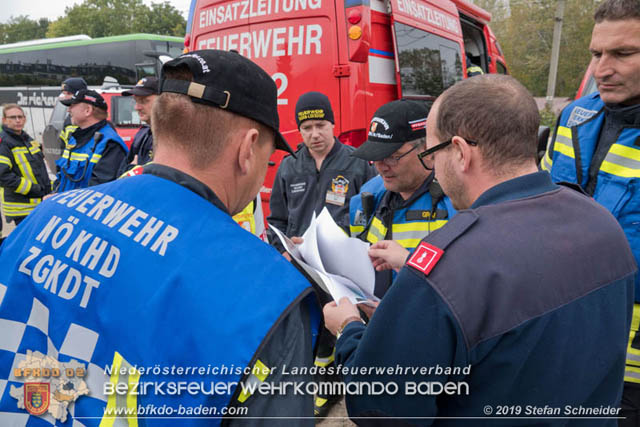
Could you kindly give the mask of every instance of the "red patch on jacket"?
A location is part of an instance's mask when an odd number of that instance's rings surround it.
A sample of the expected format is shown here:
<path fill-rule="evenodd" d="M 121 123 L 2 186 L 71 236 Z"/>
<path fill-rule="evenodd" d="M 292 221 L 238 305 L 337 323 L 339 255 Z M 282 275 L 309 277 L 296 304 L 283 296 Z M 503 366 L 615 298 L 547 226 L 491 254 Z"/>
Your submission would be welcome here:
<path fill-rule="evenodd" d="M 426 275 L 428 275 L 435 266 L 443 254 L 443 250 L 422 241 L 415 250 L 407 263 L 410 266 L 420 271 Z"/>

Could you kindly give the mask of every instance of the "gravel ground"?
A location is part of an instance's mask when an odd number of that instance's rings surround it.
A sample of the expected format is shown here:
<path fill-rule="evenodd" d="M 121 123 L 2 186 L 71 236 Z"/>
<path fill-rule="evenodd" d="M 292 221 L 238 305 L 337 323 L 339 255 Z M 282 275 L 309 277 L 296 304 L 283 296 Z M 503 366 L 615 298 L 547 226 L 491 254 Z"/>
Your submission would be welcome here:
<path fill-rule="evenodd" d="M 325 418 L 318 422 L 316 422 L 316 426 L 327 427 L 351 427 L 356 425 L 348 419 L 347 414 L 344 397 L 331 408 L 327 418 Z"/>

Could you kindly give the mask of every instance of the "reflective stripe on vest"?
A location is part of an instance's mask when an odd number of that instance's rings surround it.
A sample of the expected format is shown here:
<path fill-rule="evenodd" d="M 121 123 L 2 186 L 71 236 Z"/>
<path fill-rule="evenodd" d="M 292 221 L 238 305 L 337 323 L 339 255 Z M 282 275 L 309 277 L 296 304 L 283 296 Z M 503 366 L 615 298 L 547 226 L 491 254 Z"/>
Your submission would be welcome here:
<path fill-rule="evenodd" d="M 27 147 L 15 147 L 11 149 L 11 150 L 16 161 L 16 163 L 23 177 L 27 179 L 33 183 L 38 184 L 29 161 L 26 155 L 31 152 Z M 25 193 L 20 193 L 23 194 L 28 193 L 28 191 Z M 28 186 L 31 188 L 31 185 Z"/>
<path fill-rule="evenodd" d="M 626 178 L 640 178 L 640 150 L 630 147 L 618 144 L 613 144 L 606 156 L 601 166 L 601 171 L 614 175 Z"/>
<path fill-rule="evenodd" d="M 440 228 L 446 224 L 447 220 L 436 220 L 434 221 L 416 221 L 396 224 L 392 224 L 392 232 L 389 238 L 397 242 L 405 248 L 412 249 L 416 247 L 422 239 L 431 232 Z M 366 237 L 366 240 L 373 244 L 386 238 L 388 229 L 378 217 L 374 217 Z"/>
<path fill-rule="evenodd" d="M 3 214 L 8 217 L 25 216 L 27 215 L 41 202 L 41 198 L 35 198 L 29 199 L 29 203 L 6 202 L 4 195 L 6 190 L 4 188 L 0 188 L 0 195 L 2 199 L 1 208 Z"/>
<path fill-rule="evenodd" d="M 559 126 L 556 138 L 554 145 L 554 151 L 558 152 L 575 160 L 575 152 L 573 146 L 571 129 L 563 126 Z"/>
<path fill-rule="evenodd" d="M 627 351 L 625 375 L 624 380 L 627 382 L 640 383 L 640 334 L 638 334 L 640 327 L 640 304 L 634 304 L 632 320 L 628 345 Z"/>
<path fill-rule="evenodd" d="M 242 227 L 246 230 L 256 235 L 256 223 L 254 213 L 254 208 L 255 200 L 248 204 L 241 212 L 233 216 L 233 219 Z"/>
<path fill-rule="evenodd" d="M 71 134 L 79 127 L 74 125 L 73 125 L 69 125 L 60 131 L 59 137 L 65 144 L 66 145 L 69 141 Z"/>
<path fill-rule="evenodd" d="M 128 362 L 116 351 L 114 355 L 109 382 L 112 386 L 112 390 L 118 390 L 126 389 L 127 393 L 111 393 L 108 398 L 105 413 L 100 423 L 100 427 L 110 427 L 118 425 L 138 426 L 137 418 L 130 416 L 136 414 L 137 404 L 137 393 L 136 392 L 140 377 L 139 371 L 132 365 Z M 124 386 L 119 385 L 124 383 Z"/>

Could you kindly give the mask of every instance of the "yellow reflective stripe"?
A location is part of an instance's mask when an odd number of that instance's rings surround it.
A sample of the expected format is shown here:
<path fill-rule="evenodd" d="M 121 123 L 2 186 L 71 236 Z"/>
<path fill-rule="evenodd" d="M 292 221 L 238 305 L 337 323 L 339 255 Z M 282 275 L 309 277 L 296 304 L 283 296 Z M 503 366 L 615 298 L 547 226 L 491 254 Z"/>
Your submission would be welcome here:
<path fill-rule="evenodd" d="M 73 161 L 74 160 L 83 161 L 88 159 L 89 157 L 89 155 L 84 153 L 73 153 L 73 151 L 70 155 L 70 159 Z"/>
<path fill-rule="evenodd" d="M 21 177 L 19 186 L 16 188 L 15 192 L 21 194 L 25 195 L 28 194 L 31 189 L 32 185 L 32 183 L 28 180 L 24 178 L 22 178 Z"/>
<path fill-rule="evenodd" d="M 350 230 L 351 236 L 355 236 L 363 232 L 365 227 L 360 225 L 350 225 Z"/>
<path fill-rule="evenodd" d="M 239 213 L 233 216 L 234 221 L 246 230 L 254 234 L 256 229 L 256 223 L 254 213 L 254 201 L 252 201 Z"/>
<path fill-rule="evenodd" d="M 640 367 L 640 348 L 636 348 L 632 347 L 633 342 L 637 334 L 640 329 L 640 304 L 634 304 L 633 311 L 632 320 L 631 324 L 627 350 L 627 365 L 631 365 Z"/>
<path fill-rule="evenodd" d="M 474 66 L 467 68 L 467 70 L 468 74 L 473 73 L 477 73 L 484 74 L 484 72 L 482 68 L 478 66 Z"/>
<path fill-rule="evenodd" d="M 127 418 L 129 427 L 137 427 L 137 395 L 133 393 L 137 389 L 133 386 L 139 382 L 140 373 L 117 352 L 115 352 L 111 370 L 110 382 L 114 390 L 120 382 L 120 370 L 123 366 L 129 374 L 126 380 L 128 384 L 128 388 L 125 400 L 122 395 L 117 393 L 110 394 L 108 398 L 105 413 L 100 422 L 100 427 L 113 427 L 116 418 Z M 117 410 L 123 411 L 123 414 L 117 414 Z M 120 409 L 118 409 L 118 401 L 120 401 Z M 123 384 L 125 379 L 122 378 Z M 126 405 L 126 409 L 122 408 Z"/>
<path fill-rule="evenodd" d="M 395 223 L 393 227 L 394 229 L 392 239 L 407 249 L 412 249 L 418 246 L 421 240 L 432 232 L 440 228 L 446 224 L 448 220 L 438 220 L 436 221 L 424 222 L 420 224 L 426 224 L 430 227 L 428 229 L 424 229 L 401 232 L 395 232 Z"/>
<path fill-rule="evenodd" d="M 10 150 L 12 151 L 18 167 L 20 171 L 22 176 L 28 179 L 32 182 L 37 184 L 38 183 L 35 177 L 32 169 L 28 159 L 25 154 L 28 153 L 28 149 L 19 147 L 17 147 Z M 21 194 L 26 194 L 25 192 Z"/>
<path fill-rule="evenodd" d="M 65 149 L 62 154 L 62 158 L 67 159 L 69 158 L 70 153 L 68 149 Z"/>
<path fill-rule="evenodd" d="M 34 140 L 30 141 L 31 145 L 29 148 L 29 152 L 32 154 L 36 154 L 41 151 L 40 148 L 40 146 L 38 142 Z"/>
<path fill-rule="evenodd" d="M 602 171 L 610 174 L 627 178 L 636 178 L 640 177 L 640 150 L 618 144 L 614 144 L 610 149 L 602 164 L 601 169 Z"/>
<path fill-rule="evenodd" d="M 624 378 L 624 382 L 640 383 L 640 368 L 630 367 L 632 366 L 626 366 Z"/>
<path fill-rule="evenodd" d="M 102 156 L 99 154 L 93 154 L 90 161 L 92 163 L 96 163 L 100 160 Z"/>
<path fill-rule="evenodd" d="M 315 401 L 315 406 L 320 407 L 322 407 L 328 400 L 325 398 L 319 397 L 321 396 L 316 396 Z"/>
<path fill-rule="evenodd" d="M 317 356 L 314 361 L 314 365 L 320 367 L 325 367 L 331 364 L 335 359 L 335 349 L 334 347 L 334 351 L 330 356 L 326 357 L 319 357 Z"/>
<path fill-rule="evenodd" d="M 253 388 L 253 384 L 260 382 L 264 382 L 270 373 L 270 369 L 262 362 L 258 359 L 253 367 L 251 371 L 251 375 L 248 377 L 244 388 L 240 385 L 242 391 L 238 397 L 238 401 L 243 404 L 251 395 L 250 389 Z"/>
<path fill-rule="evenodd" d="M 138 370 L 133 374 L 129 374 L 128 383 L 129 387 L 126 399 L 126 405 L 128 409 L 127 413 L 128 423 L 129 427 L 138 427 L 137 416 L 137 394 L 132 392 L 134 390 L 138 390 L 137 386 L 139 382 L 140 374 Z"/>
<path fill-rule="evenodd" d="M 4 156 L 0 156 L 0 162 L 1 164 L 5 164 L 9 166 L 11 169 L 13 165 L 11 161 L 8 157 Z"/>
<path fill-rule="evenodd" d="M 115 410 L 117 405 L 116 401 L 117 393 L 113 393 L 109 395 L 106 408 L 105 413 L 110 414 L 109 416 L 105 415 L 101 420 L 100 427 L 112 427 L 114 423 L 115 419 Z M 115 352 L 113 362 L 111 367 L 111 371 L 110 382 L 113 388 L 118 384 L 119 378 L 119 373 L 123 358 L 118 352 Z"/>
<path fill-rule="evenodd" d="M 557 133 L 556 138 L 554 142 L 554 150 L 571 158 L 575 158 L 575 154 L 573 146 L 571 129 L 566 127 L 560 126 Z"/>
<path fill-rule="evenodd" d="M 374 217 L 371 223 L 369 230 L 367 234 L 367 240 L 371 243 L 375 243 L 380 240 L 384 240 L 387 232 L 387 229 L 380 219 L 378 217 Z"/>
<path fill-rule="evenodd" d="M 543 170 L 550 171 L 552 167 L 553 162 L 551 158 L 549 153 L 549 149 L 547 149 L 541 161 L 541 167 Z"/>

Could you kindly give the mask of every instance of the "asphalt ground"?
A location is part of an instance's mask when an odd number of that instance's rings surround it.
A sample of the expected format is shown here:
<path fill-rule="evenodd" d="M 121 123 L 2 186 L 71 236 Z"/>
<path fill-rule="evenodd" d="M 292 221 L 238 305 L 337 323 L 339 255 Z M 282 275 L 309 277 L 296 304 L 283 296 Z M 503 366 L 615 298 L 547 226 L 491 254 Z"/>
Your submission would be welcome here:
<path fill-rule="evenodd" d="M 2 230 L 2 237 L 4 237 L 8 236 L 11 231 L 15 228 L 15 224 L 12 222 L 9 224 L 7 224 L 6 220 L 3 215 L 2 218 L 3 225 Z"/>

